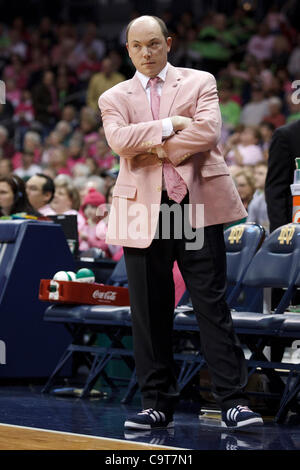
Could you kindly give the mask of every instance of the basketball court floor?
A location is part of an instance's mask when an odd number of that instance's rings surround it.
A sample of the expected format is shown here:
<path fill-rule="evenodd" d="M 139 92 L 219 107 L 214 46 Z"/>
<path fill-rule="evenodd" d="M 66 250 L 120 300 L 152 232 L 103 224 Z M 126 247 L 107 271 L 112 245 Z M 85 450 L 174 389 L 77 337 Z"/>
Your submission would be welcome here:
<path fill-rule="evenodd" d="M 130 405 L 120 404 L 124 390 L 114 393 L 104 388 L 101 392 L 84 399 L 75 396 L 48 394 L 41 393 L 42 384 L 23 384 L 1 384 L 0 391 L 0 450 L 147 450 L 214 450 L 277 450 L 300 450 L 300 415 L 290 414 L 284 424 L 276 424 L 271 416 L 265 416 L 265 426 L 252 431 L 224 431 L 220 426 L 220 414 L 216 411 L 199 415 L 199 404 L 189 400 L 183 401 L 179 404 L 175 417 L 175 428 L 171 430 L 160 430 L 148 432 L 124 431 L 123 423 L 128 414 L 140 409 L 140 398 L 138 393 Z"/>

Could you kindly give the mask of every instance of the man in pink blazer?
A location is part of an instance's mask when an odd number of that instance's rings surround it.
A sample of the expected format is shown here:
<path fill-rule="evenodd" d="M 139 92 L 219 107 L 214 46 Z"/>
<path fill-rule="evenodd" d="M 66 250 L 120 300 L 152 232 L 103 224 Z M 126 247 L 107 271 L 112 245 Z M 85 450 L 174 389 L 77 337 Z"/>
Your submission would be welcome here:
<path fill-rule="evenodd" d="M 247 371 L 243 353 L 233 329 L 230 312 L 225 300 L 226 284 L 226 257 L 223 233 L 223 224 L 243 218 L 246 214 L 218 145 L 221 121 L 215 78 L 211 74 L 201 71 L 174 67 L 166 61 L 172 40 L 164 23 L 158 17 L 142 16 L 129 23 L 127 30 L 127 50 L 136 70 L 134 77 L 113 87 L 100 97 L 99 102 L 106 138 L 112 149 L 120 155 L 120 171 L 113 193 L 113 200 L 108 227 L 107 243 L 123 245 L 129 285 L 135 358 L 138 381 L 142 396 L 143 410 L 125 421 L 125 428 L 146 429 L 172 427 L 174 410 L 179 397 L 172 352 L 172 337 L 174 306 L 174 285 L 172 273 L 173 265 L 177 262 L 191 298 L 200 329 L 201 347 L 211 374 L 214 395 L 222 411 L 222 426 L 236 428 L 263 424 L 261 417 L 248 408 L 248 401 L 243 391 L 247 381 Z M 194 239 L 189 233 L 194 228 Z"/>

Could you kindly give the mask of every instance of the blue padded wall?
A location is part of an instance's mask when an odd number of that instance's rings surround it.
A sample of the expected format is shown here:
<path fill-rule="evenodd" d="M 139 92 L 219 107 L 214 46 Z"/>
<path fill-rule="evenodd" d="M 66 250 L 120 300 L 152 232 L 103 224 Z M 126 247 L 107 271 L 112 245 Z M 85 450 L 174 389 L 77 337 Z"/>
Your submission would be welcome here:
<path fill-rule="evenodd" d="M 43 321 L 43 313 L 50 304 L 38 300 L 40 278 L 51 279 L 56 271 L 63 270 L 75 270 L 74 260 L 60 225 L 54 223 L 31 220 L 0 220 L 0 340 L 4 342 L 6 351 L 5 363 L 0 363 L 0 377 L 11 378 L 48 377 L 55 366 L 61 353 L 70 341 L 70 334 L 60 325 L 53 325 Z"/>

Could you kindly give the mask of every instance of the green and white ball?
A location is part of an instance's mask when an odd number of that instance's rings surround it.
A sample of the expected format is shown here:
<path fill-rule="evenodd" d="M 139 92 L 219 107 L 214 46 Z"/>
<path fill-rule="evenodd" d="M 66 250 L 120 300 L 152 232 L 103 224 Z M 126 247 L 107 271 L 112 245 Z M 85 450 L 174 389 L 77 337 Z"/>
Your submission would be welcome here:
<path fill-rule="evenodd" d="M 76 273 L 71 271 L 67 271 L 67 272 L 71 278 L 70 280 L 75 282 L 76 280 Z"/>
<path fill-rule="evenodd" d="M 53 280 L 60 281 L 75 281 L 76 279 L 76 275 L 74 272 L 70 271 L 59 271 L 53 276 Z"/>
<path fill-rule="evenodd" d="M 78 270 L 76 274 L 76 280 L 77 282 L 88 283 L 94 283 L 95 281 L 95 276 L 92 270 L 91 270 L 87 268 L 82 268 Z"/>

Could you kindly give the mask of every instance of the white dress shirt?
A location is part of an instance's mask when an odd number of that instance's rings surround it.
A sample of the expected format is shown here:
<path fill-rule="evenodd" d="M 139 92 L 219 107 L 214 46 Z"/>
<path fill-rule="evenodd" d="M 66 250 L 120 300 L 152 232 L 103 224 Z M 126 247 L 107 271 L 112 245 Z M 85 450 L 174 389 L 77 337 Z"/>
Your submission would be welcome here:
<path fill-rule="evenodd" d="M 163 119 L 162 120 L 162 138 L 166 138 L 173 134 L 173 126 L 170 118 L 165 118 Z M 136 73 L 146 93 L 148 101 L 151 105 L 150 98 L 150 92 L 149 79 L 151 79 L 140 72 L 138 70 Z M 160 96 L 161 96 L 162 92 L 162 88 L 165 81 L 168 67 L 168 62 L 166 65 L 157 76 L 161 79 L 157 84 L 157 91 Z"/>

